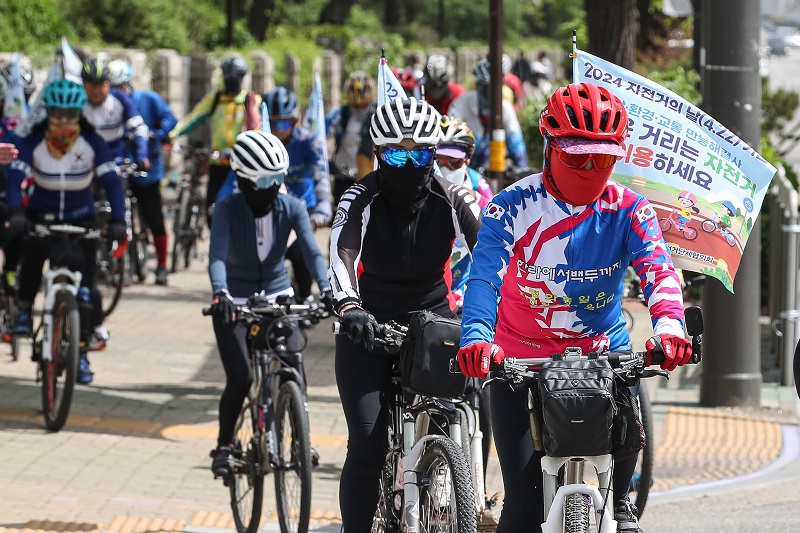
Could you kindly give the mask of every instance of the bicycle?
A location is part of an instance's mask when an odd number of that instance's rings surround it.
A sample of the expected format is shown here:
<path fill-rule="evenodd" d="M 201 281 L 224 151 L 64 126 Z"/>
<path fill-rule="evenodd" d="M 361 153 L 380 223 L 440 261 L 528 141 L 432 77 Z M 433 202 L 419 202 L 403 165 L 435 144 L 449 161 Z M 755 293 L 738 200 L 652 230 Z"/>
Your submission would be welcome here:
<path fill-rule="evenodd" d="M 591 508 L 594 508 L 594 529 L 599 533 L 616 533 L 617 527 L 612 506 L 614 499 L 610 497 L 614 455 L 609 451 L 603 454 L 589 453 L 571 453 L 558 456 L 548 453 L 542 459 L 545 520 L 541 527 L 543 533 L 588 533 L 590 529 Z M 646 352 L 615 352 L 582 354 L 581 348 L 568 348 L 565 352 L 547 357 L 519 359 L 507 356 L 499 365 L 491 364 L 488 382 L 508 382 L 514 390 L 528 390 L 529 404 L 532 408 L 531 433 L 535 448 L 543 450 L 542 439 L 548 428 L 547 402 L 543 404 L 537 392 L 539 375 L 544 366 L 558 361 L 558 371 L 564 373 L 567 368 L 584 369 L 587 362 L 597 362 L 597 367 L 606 367 L 627 386 L 640 384 L 640 379 L 659 375 L 668 376 L 665 371 L 645 369 Z M 702 355 L 701 335 L 703 331 L 702 316 L 699 306 L 686 309 L 686 325 L 693 344 L 692 363 L 700 362 Z M 595 434 L 579 434 L 581 425 L 570 424 L 569 444 L 574 451 L 598 440 Z M 587 462 L 597 473 L 598 485 L 590 484 L 583 478 Z M 576 386 L 578 381 L 563 373 L 564 393 L 573 394 L 579 389 L 569 389 L 567 383 Z M 457 359 L 450 361 L 451 372 L 459 372 Z M 598 394 L 594 400 L 610 402 L 607 394 Z M 663 354 L 653 354 L 652 364 L 659 364 Z M 611 428 L 606 428 L 610 445 L 612 433 Z M 560 437 L 551 433 L 549 437 L 557 442 Z M 580 396 L 585 395 L 582 388 Z"/>
<path fill-rule="evenodd" d="M 723 222 L 717 214 L 714 219 L 707 219 L 702 222 L 701 226 L 704 231 L 708 233 L 713 233 L 718 230 L 729 246 L 734 247 L 736 244 L 736 238 L 729 230 L 730 226 Z"/>
<path fill-rule="evenodd" d="M 42 403 L 45 425 L 49 431 L 58 431 L 64 426 L 69 414 L 79 364 L 80 324 L 77 295 L 83 277 L 76 266 L 80 261 L 76 255 L 77 241 L 84 239 L 98 239 L 101 231 L 68 224 L 37 225 L 28 236 L 48 239 L 50 254 L 49 264 L 43 275 L 44 283 L 44 297 L 40 313 L 41 319 L 30 335 L 33 343 L 33 360 L 38 362 L 37 381 L 42 380 Z"/>
<path fill-rule="evenodd" d="M 101 237 L 97 252 L 96 262 L 97 266 L 96 275 L 96 285 L 101 294 L 103 316 L 107 318 L 116 308 L 120 300 L 127 274 L 130 268 L 130 256 L 126 253 L 115 253 L 119 244 Z M 110 218 L 111 210 L 109 202 L 103 199 L 95 201 L 95 210 L 98 223 L 98 227 L 105 227 Z"/>
<path fill-rule="evenodd" d="M 469 466 L 462 450 L 462 429 L 460 413 L 438 398 L 417 395 L 414 400 L 408 401 L 401 383 L 399 351 L 409 328 L 392 321 L 379 325 L 375 343 L 384 346 L 393 363 L 391 389 L 387 397 L 389 448 L 380 478 L 380 494 L 371 532 L 386 533 L 441 531 L 474 532 L 476 528 L 477 502 L 473 489 Z M 432 414 L 447 420 L 448 432 L 446 436 L 428 434 L 428 423 Z M 334 334 L 341 334 L 341 324 L 337 321 L 333 325 Z"/>
<path fill-rule="evenodd" d="M 259 528 L 263 498 L 263 484 L 266 473 L 274 474 L 277 512 L 282 533 L 307 533 L 310 517 L 312 473 L 312 460 L 304 372 L 302 368 L 302 348 L 297 351 L 289 351 L 286 344 L 289 334 L 299 331 L 307 343 L 307 338 L 299 327 L 293 327 L 291 323 L 298 325 L 304 320 L 316 322 L 330 314 L 318 304 L 267 303 L 252 296 L 245 305 L 236 306 L 236 320 L 248 329 L 248 350 L 253 376 L 253 383 L 237 420 L 234 441 L 234 477 L 223 481 L 230 491 L 232 513 L 238 533 L 256 533 Z M 203 315 L 211 315 L 211 308 L 204 308 Z"/>
<path fill-rule="evenodd" d="M 129 239 L 128 250 L 130 269 L 127 271 L 131 276 L 135 275 L 139 282 L 145 281 L 149 272 L 148 260 L 150 256 L 148 252 L 148 245 L 150 241 L 146 226 L 141 216 L 136 196 L 132 194 L 129 184 L 132 177 L 144 177 L 148 173 L 144 171 L 140 171 L 135 163 L 125 160 L 119 167 L 119 174 L 125 193 L 125 213 Z"/>
<path fill-rule="evenodd" d="M 659 219 L 659 225 L 663 233 L 669 231 L 673 225 L 677 227 L 678 231 L 680 231 L 686 239 L 692 241 L 696 239 L 698 234 L 697 230 L 687 224 L 681 225 L 675 217 L 676 213 L 676 209 L 671 209 L 668 217 Z"/>
<path fill-rule="evenodd" d="M 176 186 L 177 198 L 173 216 L 173 239 L 170 270 L 174 274 L 182 263 L 182 268 L 188 268 L 197 249 L 197 243 L 202 237 L 202 222 L 204 218 L 204 201 L 200 183 L 200 158 L 219 157 L 219 152 L 190 145 L 176 145 L 171 149 L 175 152 L 184 154 L 184 171 L 181 176 L 181 180 Z"/>

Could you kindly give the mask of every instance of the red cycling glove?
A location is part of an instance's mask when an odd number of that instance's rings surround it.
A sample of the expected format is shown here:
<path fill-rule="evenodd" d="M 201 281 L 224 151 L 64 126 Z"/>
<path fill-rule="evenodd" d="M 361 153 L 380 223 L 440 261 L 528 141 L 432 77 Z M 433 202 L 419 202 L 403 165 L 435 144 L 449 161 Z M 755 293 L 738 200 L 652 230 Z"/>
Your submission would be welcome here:
<path fill-rule="evenodd" d="M 487 376 L 489 371 L 490 361 L 499 364 L 505 356 L 501 347 L 492 343 L 482 342 L 478 342 L 459 349 L 457 356 L 458 363 L 461 371 L 465 376 L 484 379 Z"/>
<path fill-rule="evenodd" d="M 654 351 L 663 351 L 664 359 L 661 364 L 661 368 L 670 371 L 689 362 L 692 355 L 692 342 L 680 336 L 668 334 L 659 335 L 651 337 L 645 344 L 647 355 L 646 366 L 650 365 Z"/>

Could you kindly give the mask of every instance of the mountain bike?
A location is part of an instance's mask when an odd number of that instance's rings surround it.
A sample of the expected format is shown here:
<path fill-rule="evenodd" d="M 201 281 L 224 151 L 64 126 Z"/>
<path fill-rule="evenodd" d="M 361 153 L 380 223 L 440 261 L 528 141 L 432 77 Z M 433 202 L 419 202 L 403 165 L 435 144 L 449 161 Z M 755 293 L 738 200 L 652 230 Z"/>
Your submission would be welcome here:
<path fill-rule="evenodd" d="M 125 160 L 119 167 L 119 174 L 125 193 L 125 214 L 129 237 L 128 252 L 130 268 L 127 272 L 131 276 L 135 276 L 139 282 L 145 281 L 149 272 L 148 260 L 150 256 L 148 250 L 149 238 L 146 225 L 141 216 L 137 198 L 130 190 L 130 180 L 134 177 L 144 177 L 148 173 L 144 171 L 140 171 L 135 163 Z"/>
<path fill-rule="evenodd" d="M 50 255 L 48 266 L 43 275 L 44 284 L 42 308 L 38 314 L 42 317 L 30 336 L 33 342 L 33 360 L 38 362 L 37 381 L 41 378 L 42 390 L 42 403 L 45 425 L 49 431 L 58 431 L 63 427 L 68 417 L 78 369 L 80 338 L 80 323 L 77 297 L 83 275 L 77 270 L 81 260 L 79 242 L 83 239 L 98 239 L 101 231 L 68 224 L 41 225 L 37 223 L 29 237 L 46 238 Z"/>
<path fill-rule="evenodd" d="M 617 378 L 623 387 L 634 386 L 642 379 L 659 375 L 667 376 L 666 371 L 645 369 L 646 352 L 612 352 L 583 354 L 580 348 L 568 348 L 565 352 L 547 357 L 519 359 L 507 356 L 499 365 L 491 364 L 488 382 L 506 382 L 515 390 L 528 390 L 531 415 L 531 433 L 535 448 L 547 452 L 542 461 L 545 519 L 541 527 L 542 533 L 589 533 L 591 525 L 599 533 L 617 533 L 617 524 L 614 519 L 611 489 L 614 458 L 611 447 L 616 429 L 609 426 L 602 413 L 613 416 L 619 411 L 609 403 L 617 400 L 608 390 Z M 686 309 L 686 324 L 693 343 L 692 363 L 700 362 L 702 353 L 701 335 L 703 331 L 702 316 L 699 306 Z M 591 398 L 581 405 L 581 409 L 591 409 L 593 413 L 568 413 L 559 409 L 569 404 L 577 405 L 575 398 Z M 553 369 L 559 374 L 552 379 L 553 390 L 548 390 L 539 383 L 541 373 Z M 584 474 L 587 464 L 596 471 L 598 483 L 594 485 L 586 481 Z M 612 373 L 614 377 L 604 390 L 594 388 L 594 384 L 607 380 Z M 650 364 L 659 364 L 664 355 L 655 353 Z M 454 358 L 450 364 L 452 372 L 459 372 L 457 362 Z M 567 451 L 572 453 L 553 453 L 548 447 Z M 606 447 L 602 453 L 597 453 L 598 442 Z M 556 399 L 560 396 L 568 399 L 560 404 Z M 589 423 L 573 424 L 579 418 Z M 607 434 L 597 435 L 598 430 Z"/>
<path fill-rule="evenodd" d="M 97 248 L 96 262 L 97 266 L 95 278 L 97 287 L 101 294 L 104 317 L 108 317 L 115 309 L 119 302 L 130 266 L 130 256 L 126 253 L 115 253 L 119 244 L 100 236 L 100 242 Z M 97 200 L 95 204 L 96 215 L 99 227 L 106 227 L 111 213 L 110 203 L 106 200 Z"/>
<path fill-rule="evenodd" d="M 312 461 L 302 350 L 289 350 L 287 346 L 288 337 L 299 332 L 307 343 L 306 334 L 297 326 L 304 320 L 317 321 L 330 315 L 320 304 L 267 303 L 257 297 L 251 297 L 246 305 L 236 306 L 236 320 L 248 329 L 248 350 L 253 376 L 253 383 L 236 422 L 234 442 L 234 474 L 232 478 L 223 480 L 230 492 L 230 501 L 237 533 L 257 533 L 261 519 L 264 476 L 271 472 L 274 476 L 277 512 L 282 533 L 307 533 L 309 524 L 311 505 Z M 211 315 L 211 308 L 204 308 L 203 315 Z"/>
<path fill-rule="evenodd" d="M 199 171 L 201 158 L 207 158 L 215 156 L 218 152 L 190 145 L 177 145 L 172 148 L 174 152 L 184 154 L 184 171 L 181 176 L 180 182 L 176 185 L 177 198 L 173 216 L 173 230 L 174 234 L 171 257 L 171 272 L 175 273 L 179 268 L 188 268 L 197 249 L 197 243 L 202 237 L 202 222 L 204 218 L 204 207 L 205 203 L 201 189 Z"/>
<path fill-rule="evenodd" d="M 401 384 L 399 351 L 407 334 L 408 328 L 392 321 L 379 326 L 375 341 L 377 345 L 384 346 L 387 354 L 393 361 L 391 387 L 387 398 L 389 449 L 381 473 L 379 499 L 371 531 L 375 533 L 406 533 L 435 531 L 474 532 L 476 528 L 477 505 L 470 473 L 470 468 L 462 450 L 462 421 L 460 412 L 439 398 L 416 395 L 411 401 Z M 427 422 L 435 419 L 447 421 L 448 431 L 443 435 L 429 435 Z M 333 324 L 335 333 L 341 333 L 341 324 L 337 322 Z"/>

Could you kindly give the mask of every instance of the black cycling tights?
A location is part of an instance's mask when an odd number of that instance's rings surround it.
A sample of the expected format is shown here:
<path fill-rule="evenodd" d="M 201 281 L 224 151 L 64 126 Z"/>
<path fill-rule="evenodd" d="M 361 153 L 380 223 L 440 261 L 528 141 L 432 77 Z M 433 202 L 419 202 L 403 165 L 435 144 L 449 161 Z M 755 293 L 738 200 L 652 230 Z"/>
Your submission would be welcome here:
<path fill-rule="evenodd" d="M 253 375 L 248 354 L 246 340 L 246 326 L 236 323 L 224 324 L 219 317 L 213 316 L 213 325 L 218 349 L 226 377 L 225 388 L 220 398 L 219 405 L 219 424 L 218 445 L 228 445 L 232 442 L 236 421 L 253 379 Z M 297 332 L 288 336 L 286 343 L 287 349 L 291 351 L 299 351 L 303 340 L 300 334 Z M 306 383 L 304 371 L 301 364 L 300 371 L 303 383 Z"/>
<path fill-rule="evenodd" d="M 389 358 L 373 355 L 362 345 L 356 345 L 344 335 L 337 335 L 335 341 L 335 371 L 337 384 L 348 429 L 347 453 L 340 478 L 339 501 L 343 525 L 343 533 L 369 532 L 378 501 L 380 473 L 388 451 L 387 432 L 388 416 L 386 406 L 387 400 L 383 392 L 390 390 L 392 365 Z"/>
<path fill-rule="evenodd" d="M 491 415 L 495 444 L 498 454 L 504 485 L 504 502 L 497 533 L 516 532 L 531 529 L 531 524 L 540 524 L 544 521 L 543 490 L 541 463 L 543 452 L 534 451 L 530 431 L 526 391 L 513 392 L 506 384 L 497 383 L 491 386 Z M 613 474 L 613 490 L 616 500 L 620 500 L 627 495 L 629 485 L 635 469 L 637 456 L 633 454 L 630 458 L 623 460 L 615 460 Z"/>
<path fill-rule="evenodd" d="M 162 199 L 160 191 L 160 182 L 156 182 L 140 186 L 132 183 L 130 185 L 131 191 L 137 200 L 140 216 L 154 237 L 166 234 L 162 209 Z"/>

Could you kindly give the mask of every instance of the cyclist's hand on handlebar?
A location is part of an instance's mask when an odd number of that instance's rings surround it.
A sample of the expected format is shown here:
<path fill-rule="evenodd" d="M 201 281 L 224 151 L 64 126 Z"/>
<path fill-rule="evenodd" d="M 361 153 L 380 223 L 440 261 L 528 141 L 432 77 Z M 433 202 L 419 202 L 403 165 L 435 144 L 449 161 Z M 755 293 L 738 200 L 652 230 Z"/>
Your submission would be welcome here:
<path fill-rule="evenodd" d="M 111 220 L 107 223 L 106 232 L 107 237 L 110 241 L 114 241 L 120 244 L 127 240 L 127 227 L 124 220 Z"/>
<path fill-rule="evenodd" d="M 145 159 L 136 162 L 137 169 L 141 170 L 146 172 L 150 170 L 151 166 L 150 160 L 145 158 Z"/>
<path fill-rule="evenodd" d="M 334 299 L 333 294 L 331 289 L 326 289 L 321 292 L 320 301 L 323 306 L 324 310 L 329 313 L 334 313 Z"/>
<path fill-rule="evenodd" d="M 312 214 L 311 213 L 310 218 L 311 224 L 313 229 L 316 229 L 327 226 L 330 219 L 330 217 L 324 213 L 316 212 Z"/>
<path fill-rule="evenodd" d="M 490 363 L 499 364 L 504 357 L 503 349 L 498 345 L 486 342 L 478 342 L 459 349 L 457 356 L 458 363 L 462 373 L 466 376 L 483 379 L 488 375 Z"/>
<path fill-rule="evenodd" d="M 372 350 L 374 347 L 376 334 L 378 329 L 378 324 L 373 315 L 362 309 L 354 307 L 343 312 L 341 316 L 341 322 L 345 332 L 352 341 L 357 344 L 363 343 L 368 350 Z"/>
<path fill-rule="evenodd" d="M 9 209 L 10 213 L 8 224 L 11 234 L 15 236 L 20 236 L 28 233 L 29 223 L 27 218 L 21 207 Z"/>
<path fill-rule="evenodd" d="M 647 355 L 646 366 L 649 366 L 654 359 L 654 353 L 663 353 L 663 360 L 660 365 L 662 369 L 670 371 L 689 362 L 692 355 L 692 342 L 680 336 L 668 334 L 662 334 L 651 337 L 645 345 Z"/>
<path fill-rule="evenodd" d="M 235 306 L 232 298 L 229 292 L 225 289 L 224 289 L 214 294 L 211 303 L 211 310 L 213 315 L 220 318 L 224 324 L 231 324 L 235 319 Z"/>

